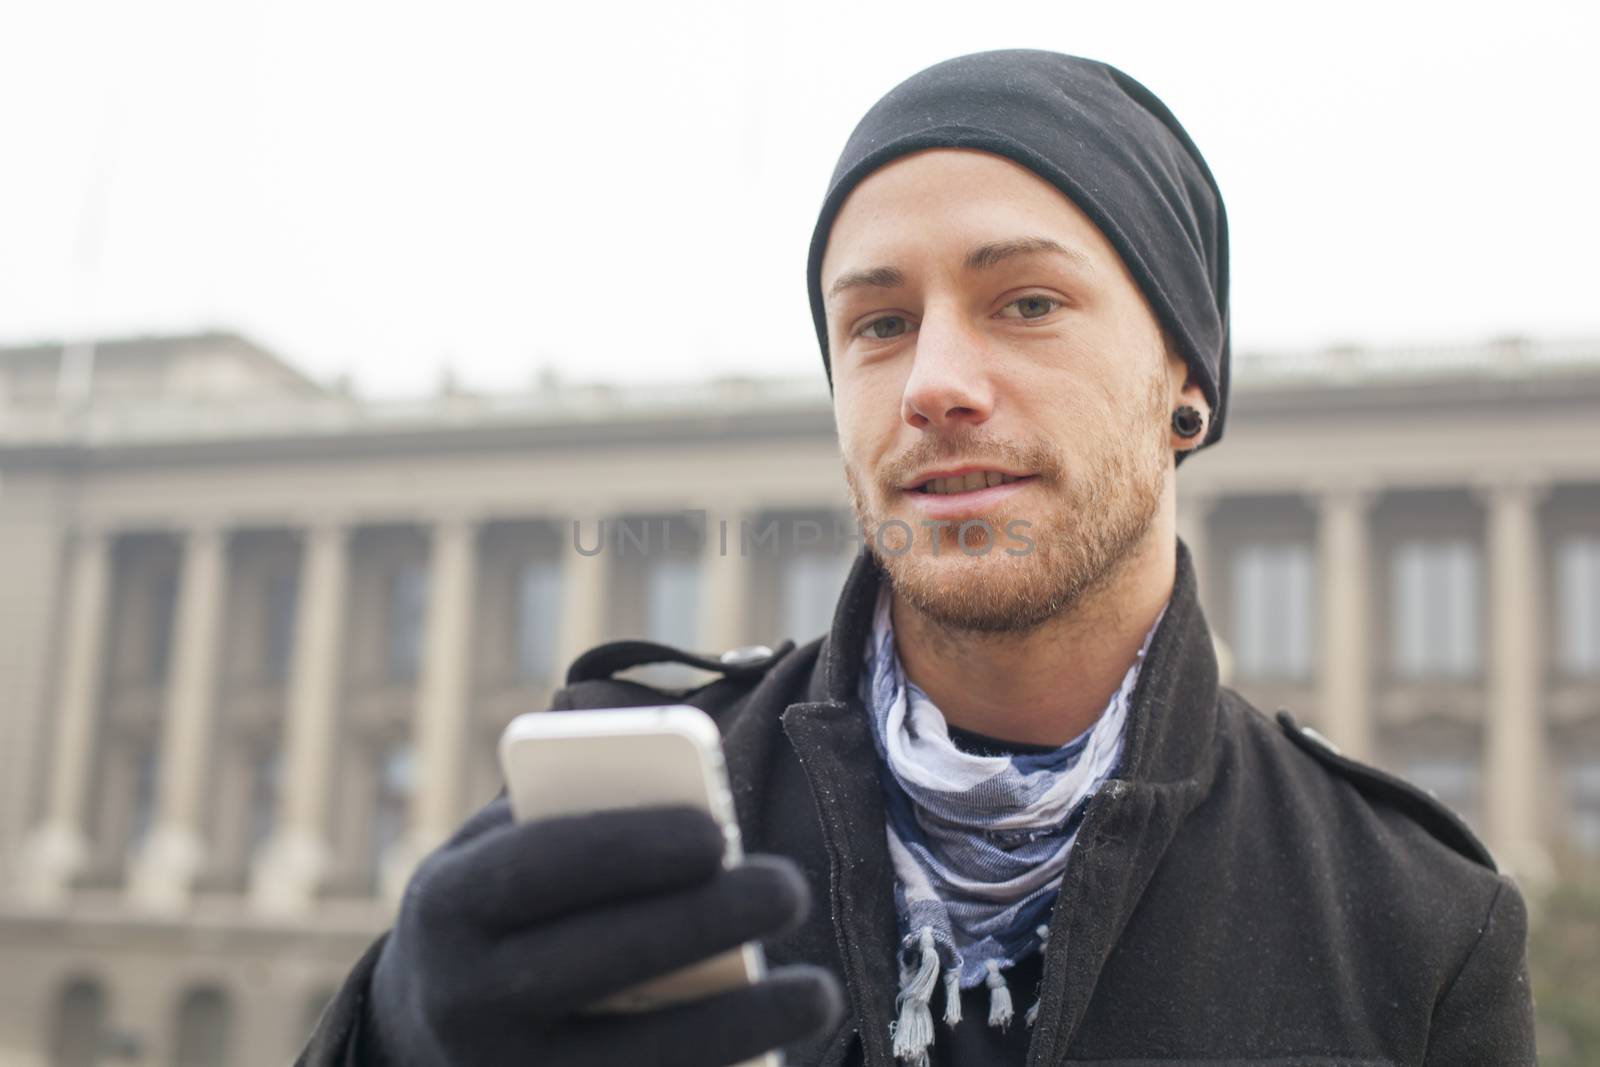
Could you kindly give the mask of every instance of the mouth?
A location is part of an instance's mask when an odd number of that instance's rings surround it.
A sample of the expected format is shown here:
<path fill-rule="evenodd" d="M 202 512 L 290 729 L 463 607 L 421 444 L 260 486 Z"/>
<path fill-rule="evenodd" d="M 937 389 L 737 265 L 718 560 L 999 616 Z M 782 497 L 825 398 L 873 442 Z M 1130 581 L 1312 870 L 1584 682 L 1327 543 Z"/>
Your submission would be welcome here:
<path fill-rule="evenodd" d="M 1020 482 L 1032 480 L 1033 475 L 988 468 L 973 467 L 949 471 L 938 471 L 919 474 L 901 488 L 908 492 L 939 496 L 953 496 Z"/>
<path fill-rule="evenodd" d="M 1016 497 L 1026 492 L 1039 476 L 1023 472 L 977 467 L 922 472 L 901 485 L 902 498 L 911 507 L 914 514 L 925 520 L 960 522 L 994 515 L 1000 508 L 1016 508 Z"/>

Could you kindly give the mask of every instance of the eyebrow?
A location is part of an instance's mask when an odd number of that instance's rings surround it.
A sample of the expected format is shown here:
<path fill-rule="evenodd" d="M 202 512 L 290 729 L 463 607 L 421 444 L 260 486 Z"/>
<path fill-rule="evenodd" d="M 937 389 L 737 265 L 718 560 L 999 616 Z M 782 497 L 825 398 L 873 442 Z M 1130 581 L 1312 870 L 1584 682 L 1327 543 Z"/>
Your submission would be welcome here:
<path fill-rule="evenodd" d="M 973 248 L 964 259 L 963 266 L 966 271 L 979 271 L 992 268 L 1009 259 L 1027 255 L 1056 254 L 1068 259 L 1080 268 L 1092 272 L 1094 268 L 1091 260 L 1086 254 L 1049 238 L 1039 237 L 1026 237 L 987 243 Z M 893 288 L 905 284 L 905 276 L 900 270 L 886 265 L 867 269 L 845 272 L 830 287 L 827 295 L 830 300 L 845 291 L 858 287 Z"/>
<path fill-rule="evenodd" d="M 1066 258 L 1082 269 L 1093 271 L 1093 265 L 1088 256 L 1080 250 L 1066 246 L 1052 239 L 1041 237 L 1026 237 L 980 245 L 969 252 L 964 262 L 964 268 L 969 271 L 989 269 L 1013 257 L 1040 254 L 1056 254 Z"/>
<path fill-rule="evenodd" d="M 905 278 L 903 272 L 891 267 L 877 267 L 863 270 L 849 271 L 840 276 L 829 289 L 828 298 L 831 299 L 848 290 L 861 287 L 894 288 L 904 284 Z"/>

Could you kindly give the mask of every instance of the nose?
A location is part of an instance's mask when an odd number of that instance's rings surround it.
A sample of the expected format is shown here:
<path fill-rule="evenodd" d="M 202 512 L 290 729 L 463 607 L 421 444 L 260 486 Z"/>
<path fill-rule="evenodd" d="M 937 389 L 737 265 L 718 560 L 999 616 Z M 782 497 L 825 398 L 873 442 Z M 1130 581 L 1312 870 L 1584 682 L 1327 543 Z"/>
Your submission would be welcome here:
<path fill-rule="evenodd" d="M 936 313 L 930 308 L 918 328 L 915 354 L 902 397 L 902 418 L 914 428 L 944 430 L 960 423 L 979 425 L 992 415 L 994 401 L 985 349 L 979 338 L 953 312 Z"/>

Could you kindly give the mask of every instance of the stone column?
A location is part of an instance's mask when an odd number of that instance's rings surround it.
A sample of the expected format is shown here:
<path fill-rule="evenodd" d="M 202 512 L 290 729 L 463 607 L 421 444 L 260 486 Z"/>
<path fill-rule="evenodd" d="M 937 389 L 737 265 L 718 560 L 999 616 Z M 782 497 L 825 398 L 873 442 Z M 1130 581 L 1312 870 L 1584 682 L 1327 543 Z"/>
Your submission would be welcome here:
<path fill-rule="evenodd" d="M 42 903 L 60 899 L 89 857 L 85 819 L 88 777 L 93 764 L 97 715 L 100 701 L 111 572 L 111 537 L 104 529 L 85 527 L 79 531 L 70 561 L 68 604 L 60 680 L 55 711 L 56 733 L 49 767 L 50 779 L 43 822 L 28 840 L 18 886 L 24 896 Z"/>
<path fill-rule="evenodd" d="M 459 806 L 470 704 L 470 647 L 477 562 L 477 524 L 455 516 L 439 522 L 433 529 L 419 694 L 412 725 L 413 758 L 418 772 L 410 803 L 408 833 L 392 855 L 382 858 L 381 884 L 385 897 L 396 902 L 417 862 L 450 836 L 460 818 Z"/>
<path fill-rule="evenodd" d="M 748 615 L 748 590 L 751 561 L 741 554 L 741 534 L 738 516 L 726 517 L 708 514 L 700 570 L 701 594 L 701 616 L 698 626 L 700 651 L 713 654 L 751 643 Z M 785 528 L 780 534 L 780 548 L 788 547 L 790 530 Z M 824 529 L 824 536 L 832 532 Z"/>
<path fill-rule="evenodd" d="M 129 889 L 139 903 L 162 910 L 180 910 L 188 901 L 190 889 L 203 861 L 202 800 L 211 764 L 207 751 L 211 735 L 220 641 L 227 546 L 225 531 L 208 526 L 191 530 L 186 537 L 174 627 L 173 662 L 167 687 L 159 764 L 160 774 L 155 825 L 134 864 Z"/>
<path fill-rule="evenodd" d="M 1485 736 L 1485 821 L 1487 841 L 1502 865 L 1523 876 L 1537 879 L 1545 875 L 1550 862 L 1542 844 L 1543 821 L 1539 801 L 1544 765 L 1544 725 L 1540 676 L 1542 652 L 1539 600 L 1541 576 L 1537 509 L 1543 490 L 1525 483 L 1509 482 L 1493 485 L 1486 493 L 1489 576 L 1489 697 Z"/>
<path fill-rule="evenodd" d="M 287 698 L 283 768 L 275 827 L 253 873 L 252 896 L 256 907 L 267 912 L 282 913 L 309 910 L 328 863 L 327 825 L 331 767 L 336 743 L 348 561 L 348 528 L 332 521 L 310 526 L 304 537 Z"/>
<path fill-rule="evenodd" d="M 33 508 L 21 494 L 7 514 L 5 474 L 0 471 L 0 543 L 6 546 L 7 577 L 0 581 L 0 693 L 8 710 L 0 715 L 0 894 L 14 889 L 35 823 L 35 796 L 49 766 L 39 758 L 39 739 L 48 736 L 53 708 L 45 706 L 46 678 L 51 660 L 51 646 L 61 628 L 67 600 L 59 586 L 68 545 L 57 516 L 42 508 Z"/>
<path fill-rule="evenodd" d="M 557 686 L 564 684 L 567 669 L 582 652 L 605 640 L 606 612 L 609 567 L 616 543 L 612 520 L 585 515 L 581 520 L 574 518 L 565 521 L 561 539 L 561 612 L 557 623 L 559 635 L 555 673 Z M 604 521 L 604 537 L 598 527 Z"/>
<path fill-rule="evenodd" d="M 1371 588 L 1369 518 L 1372 495 L 1368 490 L 1343 487 L 1330 489 L 1318 496 L 1318 568 L 1320 580 L 1319 689 L 1319 722 L 1328 739 L 1353 759 L 1370 760 L 1374 754 L 1374 731 L 1372 719 L 1370 650 L 1372 618 L 1369 592 Z"/>

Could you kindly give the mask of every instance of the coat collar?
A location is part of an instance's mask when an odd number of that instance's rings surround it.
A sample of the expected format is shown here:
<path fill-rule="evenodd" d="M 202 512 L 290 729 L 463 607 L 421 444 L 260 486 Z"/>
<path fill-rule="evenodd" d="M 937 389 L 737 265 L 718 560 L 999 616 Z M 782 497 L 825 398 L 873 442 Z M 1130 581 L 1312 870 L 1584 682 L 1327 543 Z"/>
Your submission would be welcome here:
<path fill-rule="evenodd" d="M 1131 700 L 1123 769 L 1091 802 L 1053 913 L 1041 992 L 1042 1009 L 1029 1056 L 1030 1067 L 1063 1059 L 1106 959 L 1183 818 L 1209 790 L 1214 767 L 1213 744 L 1217 726 L 1218 672 L 1211 638 L 1198 602 L 1196 580 L 1188 548 L 1178 541 L 1173 596 L 1152 641 Z M 893 874 L 883 830 L 885 814 L 869 720 L 856 689 L 882 571 L 871 554 L 863 549 L 846 580 L 832 626 L 811 669 L 804 702 L 789 705 L 780 719 L 815 801 L 829 873 L 828 891 L 834 938 L 868 1067 L 895 1067 L 887 1036 L 897 979 Z"/>

